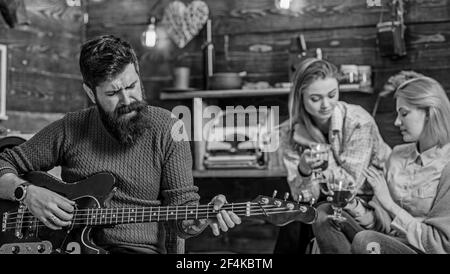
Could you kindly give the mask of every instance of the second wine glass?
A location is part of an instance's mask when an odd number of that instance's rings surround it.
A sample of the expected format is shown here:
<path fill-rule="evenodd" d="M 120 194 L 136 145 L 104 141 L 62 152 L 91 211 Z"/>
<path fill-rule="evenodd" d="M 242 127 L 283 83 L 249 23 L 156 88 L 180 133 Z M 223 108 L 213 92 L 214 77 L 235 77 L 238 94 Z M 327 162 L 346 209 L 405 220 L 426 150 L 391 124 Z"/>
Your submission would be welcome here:
<path fill-rule="evenodd" d="M 341 222 L 348 220 L 342 215 L 343 208 L 355 197 L 356 193 L 356 186 L 354 182 L 350 176 L 346 176 L 341 171 L 336 174 L 332 173 L 332 175 L 328 183 L 328 187 L 330 191 L 331 196 L 328 201 L 331 201 L 331 206 L 333 210 L 333 215 L 329 215 L 328 218 L 333 218 L 331 219 Z"/>

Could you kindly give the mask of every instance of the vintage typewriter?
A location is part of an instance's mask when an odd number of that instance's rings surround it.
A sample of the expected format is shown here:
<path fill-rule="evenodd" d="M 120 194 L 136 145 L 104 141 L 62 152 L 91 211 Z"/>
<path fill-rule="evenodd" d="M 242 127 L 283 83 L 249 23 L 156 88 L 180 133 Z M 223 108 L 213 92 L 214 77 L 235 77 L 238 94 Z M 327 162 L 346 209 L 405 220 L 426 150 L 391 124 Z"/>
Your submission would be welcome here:
<path fill-rule="evenodd" d="M 211 125 L 209 129 L 207 141 L 205 143 L 205 155 L 203 161 L 205 168 L 210 169 L 234 169 L 238 168 L 249 169 L 263 169 L 267 168 L 267 155 L 262 148 L 263 137 L 267 130 L 266 123 L 267 117 L 261 117 L 267 115 L 267 113 L 258 113 L 259 116 L 258 123 L 248 123 L 248 119 L 244 125 L 236 125 L 239 123 L 234 123 L 230 126 L 220 122 L 226 120 L 225 116 L 238 114 L 237 112 L 233 112 L 219 115 Z M 247 119 L 252 111 L 245 110 L 239 114 L 247 115 Z"/>

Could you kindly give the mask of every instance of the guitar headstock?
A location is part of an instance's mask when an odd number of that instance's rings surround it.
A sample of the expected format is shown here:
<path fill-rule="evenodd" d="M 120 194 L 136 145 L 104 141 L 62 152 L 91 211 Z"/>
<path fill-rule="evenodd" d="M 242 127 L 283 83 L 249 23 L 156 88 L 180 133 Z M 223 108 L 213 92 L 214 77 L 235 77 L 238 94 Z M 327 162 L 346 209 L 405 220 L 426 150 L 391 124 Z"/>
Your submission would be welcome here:
<path fill-rule="evenodd" d="M 316 209 L 309 203 L 290 201 L 287 200 L 288 194 L 285 195 L 284 199 L 280 199 L 276 198 L 276 191 L 272 197 L 266 196 L 261 195 L 257 197 L 252 201 L 253 204 L 252 208 L 254 208 L 257 213 L 251 215 L 265 220 L 274 225 L 283 226 L 288 224 L 294 221 L 298 221 L 309 224 L 314 222 L 317 216 Z"/>

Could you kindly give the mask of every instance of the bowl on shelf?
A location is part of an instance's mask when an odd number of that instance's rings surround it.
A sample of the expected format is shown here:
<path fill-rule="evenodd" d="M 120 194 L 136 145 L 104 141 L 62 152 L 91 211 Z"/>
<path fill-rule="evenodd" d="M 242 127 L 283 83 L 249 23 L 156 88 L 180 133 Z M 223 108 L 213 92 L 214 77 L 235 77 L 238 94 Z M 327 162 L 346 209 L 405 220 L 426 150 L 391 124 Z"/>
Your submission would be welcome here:
<path fill-rule="evenodd" d="M 246 76 L 246 72 L 239 72 L 241 73 L 233 72 L 218 72 L 220 73 L 215 73 L 210 77 L 209 81 L 210 89 L 217 90 L 235 89 L 239 89 L 242 87 L 243 81 L 243 77 Z"/>

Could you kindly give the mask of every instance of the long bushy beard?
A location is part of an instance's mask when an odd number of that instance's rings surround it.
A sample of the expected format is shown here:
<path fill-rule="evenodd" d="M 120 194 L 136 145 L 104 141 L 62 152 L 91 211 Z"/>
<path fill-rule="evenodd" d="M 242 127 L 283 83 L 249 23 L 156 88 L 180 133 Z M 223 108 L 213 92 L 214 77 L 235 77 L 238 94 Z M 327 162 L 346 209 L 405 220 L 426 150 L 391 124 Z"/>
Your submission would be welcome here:
<path fill-rule="evenodd" d="M 138 101 L 132 103 L 129 105 L 120 107 L 115 109 L 112 113 L 107 112 L 97 103 L 97 107 L 99 111 L 100 117 L 106 129 L 117 139 L 119 143 L 125 146 L 132 146 L 137 140 L 145 131 L 149 126 L 148 120 L 145 115 L 146 109 L 148 104 L 144 101 Z M 132 112 L 133 111 L 137 112 L 134 116 L 128 119 L 124 119 L 122 116 L 125 114 Z"/>

